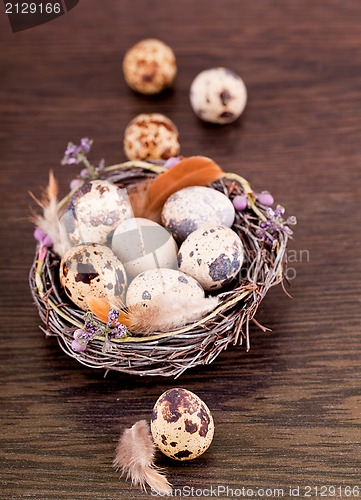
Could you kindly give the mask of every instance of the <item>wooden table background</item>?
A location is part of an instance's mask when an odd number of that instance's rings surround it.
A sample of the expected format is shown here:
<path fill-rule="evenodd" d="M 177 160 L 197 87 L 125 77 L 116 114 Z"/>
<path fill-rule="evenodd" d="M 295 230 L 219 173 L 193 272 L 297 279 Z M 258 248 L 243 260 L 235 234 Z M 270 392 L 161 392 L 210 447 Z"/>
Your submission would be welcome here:
<path fill-rule="evenodd" d="M 148 416 L 158 396 L 169 387 L 181 386 L 196 392 L 211 407 L 216 425 L 215 440 L 207 453 L 194 462 L 177 463 L 159 456 L 174 487 L 253 487 L 257 497 L 257 488 L 283 488 L 286 499 L 289 487 L 300 486 L 300 497 L 307 493 L 306 486 L 361 486 L 360 304 L 361 38 L 361 4 L 359 0 L 197 0 L 82 1 L 68 14 L 48 24 L 13 34 L 3 11 L 0 15 L 1 202 L 1 386 L 1 498 L 72 499 L 145 498 L 118 477 L 111 465 L 120 429 Z M 163 111 L 179 126 L 183 155 L 202 154 L 212 157 L 227 170 L 238 172 L 250 180 L 256 190 L 268 189 L 299 221 L 291 248 L 297 261 L 291 265 L 297 275 L 291 285 L 292 301 L 279 288 L 270 291 L 256 318 L 274 331 L 265 334 L 252 326 L 250 353 L 239 347 L 223 352 L 211 366 L 195 368 L 177 379 L 139 378 L 88 369 L 65 355 L 54 339 L 46 339 L 38 328 L 39 320 L 28 289 L 27 276 L 33 257 L 32 225 L 26 221 L 31 203 L 26 191 L 38 192 L 46 183 L 49 168 L 54 168 L 64 194 L 77 169 L 58 165 L 67 142 L 87 135 L 95 140 L 92 159 L 105 157 L 108 164 L 123 160 L 122 135 L 127 122 L 139 112 Z M 200 123 L 190 109 L 188 94 L 190 83 L 200 70 L 219 65 L 231 68 L 244 77 L 249 93 L 248 108 L 239 122 L 222 128 Z M 120 64 L 126 49 L 141 38 L 156 35 L 172 46 L 177 57 L 179 72 L 174 90 L 156 98 L 136 95 L 126 87 Z"/>

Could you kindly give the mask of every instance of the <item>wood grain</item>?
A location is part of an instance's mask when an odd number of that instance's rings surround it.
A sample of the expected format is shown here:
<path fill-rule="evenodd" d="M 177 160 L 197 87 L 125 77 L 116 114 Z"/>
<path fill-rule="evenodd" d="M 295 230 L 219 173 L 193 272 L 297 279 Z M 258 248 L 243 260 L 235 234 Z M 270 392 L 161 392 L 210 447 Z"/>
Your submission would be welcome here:
<path fill-rule="evenodd" d="M 360 287 L 361 107 L 361 5 L 359 0 L 292 0 L 161 1 L 150 0 L 102 2 L 86 0 L 62 18 L 27 31 L 12 34 L 4 12 L 0 13 L 1 139 L 0 235 L 1 241 L 1 340 L 0 359 L 1 385 L 1 498 L 72 499 L 144 498 L 144 494 L 118 478 L 111 465 L 120 429 L 148 416 L 161 392 L 178 385 L 196 392 L 211 408 L 216 424 L 215 440 L 206 455 L 192 463 L 175 463 L 159 455 L 158 463 L 166 467 L 173 486 L 218 487 L 284 488 L 286 499 L 289 486 L 324 485 L 360 485 L 361 453 Z M 32 227 L 26 220 L 29 210 L 28 189 L 36 193 L 46 183 L 48 168 L 54 168 L 64 194 L 77 169 L 58 166 L 66 143 L 87 135 L 95 140 L 93 158 L 105 158 L 108 164 L 123 159 L 122 136 L 126 124 L 139 112 L 159 111 L 171 117 L 180 129 L 183 155 L 203 154 L 213 158 L 220 165 L 249 179 L 256 190 L 268 189 L 299 221 L 291 248 L 298 260 L 291 264 L 297 275 L 291 286 L 292 301 L 279 289 L 272 289 L 259 311 L 257 320 L 273 329 L 267 335 L 252 327 L 251 352 L 236 347 L 223 353 L 212 365 L 190 371 L 177 380 L 135 378 L 87 369 L 65 355 L 53 339 L 44 339 L 28 288 L 27 275 L 33 256 Z M 192 113 L 188 98 L 189 84 L 200 70 L 221 64 L 243 75 L 250 95 L 246 111 L 239 122 L 223 128 L 200 123 Z M 180 69 L 174 89 L 161 96 L 151 97 L 138 96 L 126 87 L 121 72 L 122 55 L 131 44 L 147 36 L 157 36 L 173 46 Z"/>

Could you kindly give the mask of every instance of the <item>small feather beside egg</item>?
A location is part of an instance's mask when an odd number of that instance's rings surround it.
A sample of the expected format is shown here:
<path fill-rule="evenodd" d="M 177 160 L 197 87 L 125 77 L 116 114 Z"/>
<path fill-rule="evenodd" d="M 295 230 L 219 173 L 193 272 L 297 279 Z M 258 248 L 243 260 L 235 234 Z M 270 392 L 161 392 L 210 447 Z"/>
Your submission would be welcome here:
<path fill-rule="evenodd" d="M 218 297 L 206 298 L 200 284 L 190 276 L 172 269 L 153 269 L 140 274 L 131 283 L 128 289 L 126 300 L 127 305 L 130 331 L 147 334 L 157 331 L 171 331 L 186 324 L 199 320 L 216 307 L 218 303 Z"/>

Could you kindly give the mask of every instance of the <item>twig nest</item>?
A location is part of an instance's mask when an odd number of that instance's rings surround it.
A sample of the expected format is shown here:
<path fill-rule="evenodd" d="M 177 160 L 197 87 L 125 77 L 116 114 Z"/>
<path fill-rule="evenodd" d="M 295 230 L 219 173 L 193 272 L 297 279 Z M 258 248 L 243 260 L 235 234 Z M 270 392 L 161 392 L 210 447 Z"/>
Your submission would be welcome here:
<path fill-rule="evenodd" d="M 246 105 L 247 99 L 247 90 L 242 78 L 232 71 L 223 67 L 219 67 L 205 70 L 198 74 L 191 84 L 190 93 L 190 100 L 192 108 L 196 115 L 201 119 L 207 122 L 222 124 L 230 123 L 236 120 L 242 113 Z"/>
<path fill-rule="evenodd" d="M 167 87 L 171 86 L 175 78 L 177 70 L 176 63 L 176 59 L 173 50 L 163 42 L 157 39 L 144 39 L 129 49 L 125 55 L 123 62 L 123 70 L 125 79 L 128 85 L 134 90 L 144 94 L 157 94 Z"/>
<path fill-rule="evenodd" d="M 159 267 L 177 269 L 177 245 L 171 234 L 163 227 L 155 222 L 142 218 L 130 218 L 121 223 L 116 229 L 113 235 L 112 242 L 112 249 L 114 253 L 120 260 L 123 264 L 130 279 L 147 270 L 154 269 Z"/>
<path fill-rule="evenodd" d="M 170 230 L 174 237 L 181 242 L 185 240 L 190 233 L 196 230 L 201 226 L 207 224 L 219 224 L 231 227 L 234 221 L 235 215 L 235 210 L 233 205 L 229 198 L 222 193 L 211 188 L 200 186 L 192 186 L 180 190 L 169 197 L 164 205 L 161 216 L 163 225 Z"/>
<path fill-rule="evenodd" d="M 85 184 L 77 190 L 71 199 L 66 212 L 61 219 L 61 231 L 65 246 L 68 240 L 74 245 L 85 243 L 98 243 L 102 244 L 106 243 L 108 236 L 119 224 L 132 215 L 132 210 L 127 193 L 125 189 L 119 189 L 116 185 L 105 180 L 95 180 Z"/>
<path fill-rule="evenodd" d="M 91 295 L 101 299 L 106 299 L 112 304 L 116 304 L 120 301 L 124 302 L 127 283 L 126 273 L 123 265 L 107 246 L 96 244 L 84 244 L 72 248 L 66 253 L 61 261 L 60 268 L 60 281 L 68 297 L 81 309 L 85 311 L 89 310 L 86 300 L 86 295 Z"/>
<path fill-rule="evenodd" d="M 206 290 L 210 291 L 219 289 L 227 285 L 236 277 L 240 270 L 243 262 L 244 256 L 243 245 L 239 236 L 231 229 L 222 225 L 209 225 L 200 228 L 190 234 L 180 247 L 178 255 L 178 261 L 180 270 L 196 279 L 202 286 Z"/>
<path fill-rule="evenodd" d="M 205 403 L 195 394 L 183 388 L 175 388 L 167 391 L 160 396 L 155 405 L 151 417 L 151 431 L 153 439 L 158 448 L 168 457 L 178 460 L 190 460 L 201 456 L 209 447 L 212 441 L 214 433 L 214 422 L 209 409 Z"/>
<path fill-rule="evenodd" d="M 149 114 L 141 114 L 135 117 L 128 125 L 125 131 L 124 138 L 124 151 L 129 160 L 157 160 L 161 159 L 166 160 L 174 156 L 178 156 L 180 151 L 179 135 L 178 130 L 174 123 L 168 118 L 162 114 L 158 113 L 153 113 Z"/>

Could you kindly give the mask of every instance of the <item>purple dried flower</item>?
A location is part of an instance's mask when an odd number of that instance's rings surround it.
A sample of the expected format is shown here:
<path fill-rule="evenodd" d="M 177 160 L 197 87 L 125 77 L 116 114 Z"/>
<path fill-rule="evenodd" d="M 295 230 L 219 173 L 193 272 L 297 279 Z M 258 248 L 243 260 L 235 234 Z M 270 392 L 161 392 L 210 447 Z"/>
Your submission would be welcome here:
<path fill-rule="evenodd" d="M 71 344 L 73 351 L 78 352 L 82 352 L 86 350 L 87 346 L 87 344 L 85 343 L 81 343 L 76 339 L 74 339 Z"/>
<path fill-rule="evenodd" d="M 79 146 L 75 145 L 71 142 L 69 142 L 66 149 L 64 153 L 64 157 L 61 163 L 63 165 L 67 165 L 78 164 L 86 159 L 86 155 L 90 152 L 93 141 L 87 138 L 82 138 Z"/>
<path fill-rule="evenodd" d="M 274 198 L 273 197 L 269 192 L 265 191 L 262 192 L 257 194 L 256 197 L 257 201 L 261 204 L 268 207 L 272 206 L 274 202 Z"/>
<path fill-rule="evenodd" d="M 88 138 L 82 138 L 81 141 L 80 147 L 82 151 L 85 155 L 89 153 L 91 149 L 92 143 L 92 141 Z"/>
<path fill-rule="evenodd" d="M 164 168 L 169 169 L 171 168 L 178 163 L 179 163 L 180 159 L 179 157 L 171 157 L 165 162 L 164 167 Z"/>
<path fill-rule="evenodd" d="M 53 241 L 51 237 L 43 231 L 43 229 L 39 227 L 36 227 L 34 231 L 33 235 L 36 240 L 43 246 L 47 248 L 49 248 L 53 245 Z"/>
<path fill-rule="evenodd" d="M 234 197 L 233 202 L 234 208 L 239 211 L 245 210 L 248 206 L 248 200 L 247 195 L 238 195 Z"/>
<path fill-rule="evenodd" d="M 82 181 L 79 179 L 73 179 L 70 183 L 69 187 L 70 187 L 71 190 L 75 190 L 76 189 L 81 185 Z"/>
<path fill-rule="evenodd" d="M 112 326 L 115 321 L 119 318 L 120 314 L 116 309 L 110 309 L 108 315 L 108 325 L 111 326 Z"/>
<path fill-rule="evenodd" d="M 280 233 L 284 233 L 292 236 L 292 231 L 289 226 L 290 225 L 296 224 L 297 220 L 294 216 L 289 217 L 285 222 L 282 216 L 284 215 L 285 211 L 284 207 L 277 205 L 275 210 L 268 208 L 266 212 L 269 219 L 261 222 L 258 229 L 257 234 L 258 238 L 263 240 L 267 243 L 272 244 L 278 238 Z"/>
<path fill-rule="evenodd" d="M 127 331 L 127 330 L 126 326 L 121 324 L 116 329 L 115 339 L 116 338 L 122 338 L 126 335 Z"/>

